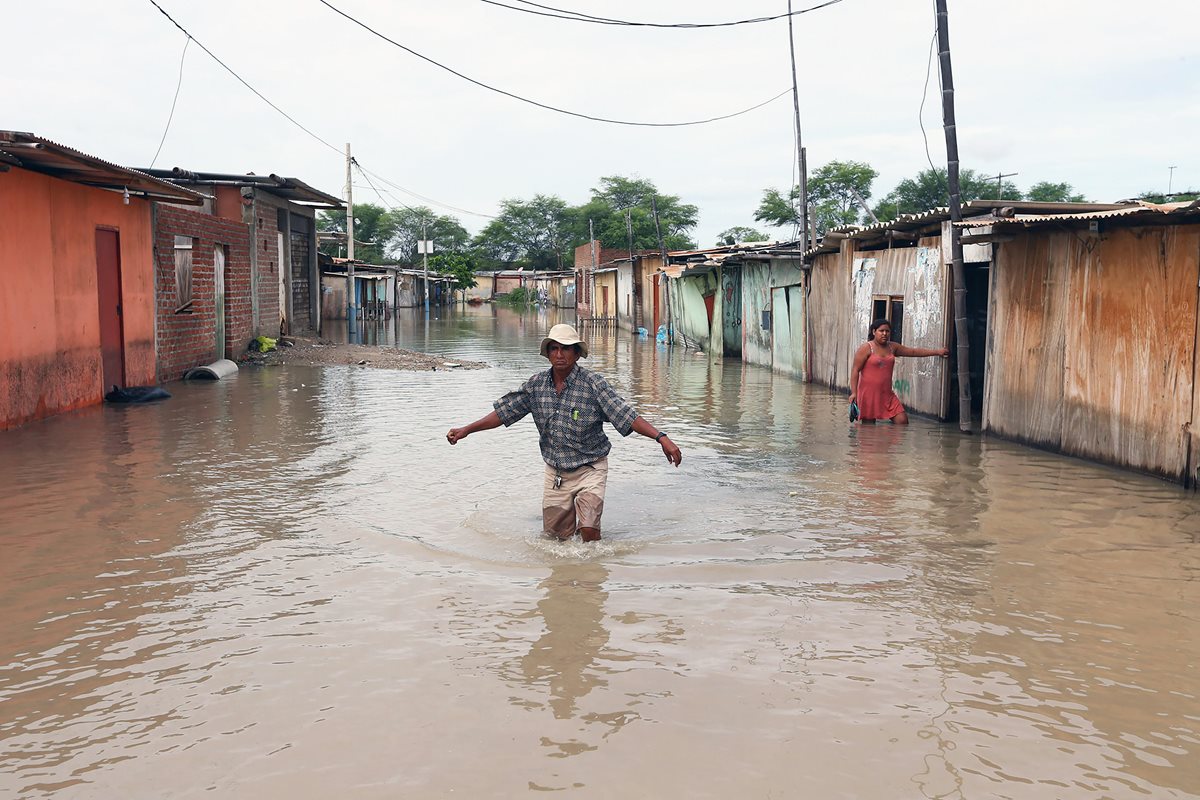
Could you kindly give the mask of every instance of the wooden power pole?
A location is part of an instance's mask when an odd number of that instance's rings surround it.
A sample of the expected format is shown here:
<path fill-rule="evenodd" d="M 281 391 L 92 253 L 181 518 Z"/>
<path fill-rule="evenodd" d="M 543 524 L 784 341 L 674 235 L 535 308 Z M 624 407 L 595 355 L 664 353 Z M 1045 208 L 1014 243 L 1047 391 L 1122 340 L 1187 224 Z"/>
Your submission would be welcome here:
<path fill-rule="evenodd" d="M 957 223 L 962 220 L 959 175 L 960 170 L 955 118 L 954 93 L 948 32 L 947 0 L 935 0 L 939 62 L 942 90 L 943 118 L 947 152 L 947 170 L 951 224 L 950 228 L 955 331 L 957 346 L 957 373 L 959 388 L 959 427 L 962 432 L 972 432 L 972 404 L 970 378 L 970 350 L 967 311 L 967 294 L 960 228 Z"/>

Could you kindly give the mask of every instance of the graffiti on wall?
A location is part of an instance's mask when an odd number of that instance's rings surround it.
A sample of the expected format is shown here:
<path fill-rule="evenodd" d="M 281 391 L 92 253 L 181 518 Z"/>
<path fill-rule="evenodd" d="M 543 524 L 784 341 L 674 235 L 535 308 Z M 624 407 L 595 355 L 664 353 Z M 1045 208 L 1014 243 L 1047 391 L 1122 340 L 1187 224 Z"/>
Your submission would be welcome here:
<path fill-rule="evenodd" d="M 912 335 L 910 339 L 914 344 L 919 340 L 924 340 L 931 332 L 939 336 L 943 326 L 943 300 L 942 296 L 943 268 L 941 261 L 941 252 L 940 248 L 918 247 L 912 295 L 906 311 L 906 326 Z"/>
<path fill-rule="evenodd" d="M 855 320 L 859 325 L 864 338 L 871 322 L 872 298 L 877 262 L 876 258 L 856 258 L 853 263 L 852 280 L 854 288 L 854 304 Z"/>

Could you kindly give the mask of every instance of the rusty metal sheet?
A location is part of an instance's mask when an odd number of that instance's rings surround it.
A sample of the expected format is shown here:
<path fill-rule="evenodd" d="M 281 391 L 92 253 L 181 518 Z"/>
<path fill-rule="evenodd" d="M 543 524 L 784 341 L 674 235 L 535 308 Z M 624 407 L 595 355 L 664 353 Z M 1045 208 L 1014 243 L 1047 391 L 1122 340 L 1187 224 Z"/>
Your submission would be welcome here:
<path fill-rule="evenodd" d="M 1061 234 L 1052 236 L 1022 236 L 998 246 L 994 260 L 983 417 L 983 427 L 1007 437 L 1054 449 L 1061 445 L 1063 393 L 1064 321 L 1067 314 L 1067 281 L 1069 272 L 1065 266 L 1081 244 L 1075 237 Z"/>
<path fill-rule="evenodd" d="M 1183 480 L 1187 472 L 1194 385 L 1195 332 L 1197 324 L 1197 288 L 1200 281 L 1200 226 L 1120 229 L 1105 235 L 1094 248 L 1076 247 L 1070 266 L 1070 308 L 1065 320 L 1063 451 Z"/>
<path fill-rule="evenodd" d="M 202 205 L 206 199 L 205 195 L 132 169 L 115 164 L 30 133 L 11 131 L 0 131 L 0 153 L 8 156 L 7 163 L 13 163 L 25 169 L 76 183 L 117 191 L 127 190 L 132 193 L 145 195 L 149 199 L 189 205 Z"/>

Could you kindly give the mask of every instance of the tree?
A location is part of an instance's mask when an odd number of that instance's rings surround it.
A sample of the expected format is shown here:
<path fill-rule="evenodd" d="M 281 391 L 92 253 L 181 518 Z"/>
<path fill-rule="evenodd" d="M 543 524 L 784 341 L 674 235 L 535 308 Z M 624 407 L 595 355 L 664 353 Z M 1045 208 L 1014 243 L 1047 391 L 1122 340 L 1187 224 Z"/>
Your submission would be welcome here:
<path fill-rule="evenodd" d="M 859 199 L 870 199 L 874 179 L 879 173 L 866 162 L 833 160 L 815 170 L 808 182 L 808 199 L 815 228 L 819 237 L 830 229 L 858 223 L 864 209 Z M 796 226 L 800 224 L 799 202 L 800 190 L 796 185 L 785 198 L 777 189 L 767 189 L 754 218 L 777 227 Z"/>
<path fill-rule="evenodd" d="M 1081 193 L 1075 193 L 1072 186 L 1067 182 L 1057 183 L 1042 181 L 1031 186 L 1026 195 L 1025 199 L 1030 201 L 1043 202 L 1087 202 L 1086 198 Z"/>
<path fill-rule="evenodd" d="M 1177 202 L 1192 201 L 1200 199 L 1200 192 L 1193 188 L 1173 193 L 1168 195 L 1162 192 L 1152 191 L 1147 191 L 1138 195 L 1138 199 L 1148 202 L 1160 204 L 1172 202 Z"/>
<path fill-rule="evenodd" d="M 371 204 L 355 204 L 354 217 L 355 259 L 374 264 L 395 263 L 386 257 L 389 242 L 395 234 L 395 221 L 383 207 Z M 346 257 L 348 253 L 344 236 L 346 232 L 346 213 L 343 209 L 320 212 L 317 217 L 317 228 L 320 233 L 342 233 L 344 238 L 322 244 L 319 249 L 328 255 L 335 257 Z"/>
<path fill-rule="evenodd" d="M 770 241 L 771 237 L 752 228 L 744 226 L 734 226 L 718 234 L 718 238 L 717 245 L 732 245 L 740 243 Z"/>
<path fill-rule="evenodd" d="M 697 224 L 699 211 L 695 205 L 683 203 L 678 196 L 660 194 L 654 183 L 646 179 L 610 176 L 601 178 L 588 203 L 573 209 L 573 240 L 577 245 L 589 241 L 589 220 L 602 247 L 624 249 L 629 246 L 629 231 L 631 227 L 634 250 L 657 250 L 659 245 L 653 210 L 656 205 L 664 243 L 668 250 L 693 249 L 695 244 L 688 234 Z"/>
<path fill-rule="evenodd" d="M 457 289 L 473 288 L 476 284 L 474 274 L 476 267 L 475 261 L 471 253 L 457 252 L 441 252 L 429 257 L 429 271 L 439 274 L 453 277 Z"/>
<path fill-rule="evenodd" d="M 434 242 L 434 252 L 460 253 L 468 249 L 472 238 L 456 217 L 445 215 L 438 215 L 430 209 L 423 207 L 393 209 L 390 214 L 394 224 L 394 233 L 389 241 L 388 254 L 399 263 L 416 264 L 420 259 L 417 242 L 422 238 L 424 228 L 424 237 Z"/>
<path fill-rule="evenodd" d="M 558 197 L 538 194 L 530 200 L 504 200 L 501 205 L 501 213 L 478 234 L 473 243 L 476 256 L 483 266 L 492 269 L 500 269 L 511 266 L 529 267 L 536 270 L 567 269 L 573 262 L 572 214 L 565 201 Z"/>
<path fill-rule="evenodd" d="M 922 170 L 916 177 L 903 179 L 873 210 L 880 219 L 891 219 L 904 214 L 914 214 L 949 205 L 949 196 L 947 172 L 944 168 Z M 1009 181 L 1004 181 L 998 186 L 996 180 L 964 168 L 960 173 L 960 198 L 962 203 L 977 199 L 1003 199 L 1020 200 L 1023 196 L 1019 189 Z"/>

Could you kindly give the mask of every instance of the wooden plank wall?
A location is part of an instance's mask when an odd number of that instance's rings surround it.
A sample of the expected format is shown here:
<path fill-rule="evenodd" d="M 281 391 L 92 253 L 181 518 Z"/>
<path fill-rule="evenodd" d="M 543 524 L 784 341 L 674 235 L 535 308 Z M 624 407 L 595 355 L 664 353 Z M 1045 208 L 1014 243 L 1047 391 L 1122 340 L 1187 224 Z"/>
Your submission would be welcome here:
<path fill-rule="evenodd" d="M 1196 345 L 1198 332 L 1197 286 L 1200 281 L 1200 226 L 1121 228 L 1098 236 L 1084 232 L 1043 229 L 1023 234 L 999 247 L 995 268 L 984 427 L 1010 437 L 1182 481 L 1189 473 L 1195 436 L 1189 431 L 1197 399 Z"/>
<path fill-rule="evenodd" d="M 1072 236 L 1023 236 L 997 246 L 993 266 L 983 420 L 984 428 L 1008 437 L 1056 449 L 1061 445 L 1062 431 L 1064 326 L 1067 304 L 1067 265 L 1078 244 Z"/>
<path fill-rule="evenodd" d="M 874 256 L 877 260 L 872 294 L 902 296 L 905 302 L 902 343 L 908 346 L 922 348 L 939 348 L 947 346 L 948 340 L 946 305 L 948 267 L 942 263 L 941 236 L 920 238 L 916 247 L 896 248 L 857 254 Z M 893 377 L 894 389 L 907 408 L 917 412 L 937 416 L 943 412 L 946 389 L 945 375 L 949 360 L 936 358 L 902 358 L 897 360 Z M 858 319 L 861 332 L 859 343 L 865 340 L 871 320 Z"/>
<path fill-rule="evenodd" d="M 811 272 L 811 291 L 807 305 L 811 316 L 810 326 L 812 362 L 809 366 L 813 381 L 837 388 L 848 389 L 850 360 L 866 331 L 860 336 L 856 331 L 853 316 L 853 289 L 851 281 L 851 271 L 854 255 L 850 241 L 844 241 L 840 252 L 816 256 Z"/>
<path fill-rule="evenodd" d="M 1197 294 L 1200 265 L 1196 261 L 1200 227 L 1123 228 L 1104 235 L 1095 250 L 1078 252 L 1081 257 L 1071 264 L 1071 304 L 1076 311 L 1067 316 L 1063 451 L 1156 472 L 1182 480 L 1187 474 L 1189 427 L 1192 411 Z"/>

